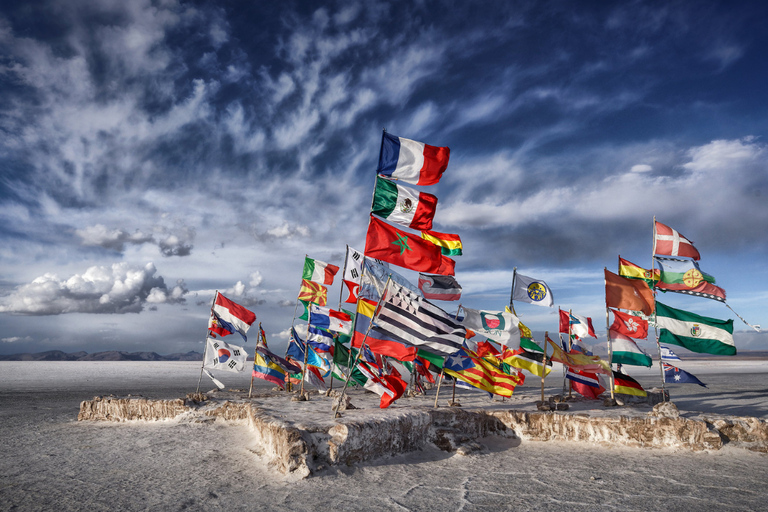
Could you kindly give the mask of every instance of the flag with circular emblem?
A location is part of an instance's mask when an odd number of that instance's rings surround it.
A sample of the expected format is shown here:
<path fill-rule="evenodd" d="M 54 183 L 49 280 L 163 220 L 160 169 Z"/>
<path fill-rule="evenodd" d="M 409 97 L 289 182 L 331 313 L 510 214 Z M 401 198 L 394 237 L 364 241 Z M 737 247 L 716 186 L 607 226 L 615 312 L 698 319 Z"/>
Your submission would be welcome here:
<path fill-rule="evenodd" d="M 374 194 L 372 209 L 372 213 L 389 221 L 418 230 L 430 230 L 436 209 L 437 197 L 431 194 L 420 192 L 410 188 L 398 185 L 383 178 L 377 177 Z"/>
<path fill-rule="evenodd" d="M 304 279 L 303 278 L 298 298 L 300 300 L 310 302 L 324 307 L 327 303 L 327 288 L 318 283 Z"/>

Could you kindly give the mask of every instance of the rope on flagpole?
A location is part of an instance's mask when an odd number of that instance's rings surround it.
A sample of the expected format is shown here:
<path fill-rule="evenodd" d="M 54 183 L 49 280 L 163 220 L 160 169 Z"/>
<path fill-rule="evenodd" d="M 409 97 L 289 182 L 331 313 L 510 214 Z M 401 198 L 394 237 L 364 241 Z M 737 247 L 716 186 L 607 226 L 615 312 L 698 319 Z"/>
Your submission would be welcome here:
<path fill-rule="evenodd" d="M 761 326 L 759 325 L 754 325 L 750 324 L 742 317 L 730 307 L 730 305 L 724 302 L 725 305 L 743 322 L 748 326 L 753 329 L 757 332 L 761 332 Z"/>

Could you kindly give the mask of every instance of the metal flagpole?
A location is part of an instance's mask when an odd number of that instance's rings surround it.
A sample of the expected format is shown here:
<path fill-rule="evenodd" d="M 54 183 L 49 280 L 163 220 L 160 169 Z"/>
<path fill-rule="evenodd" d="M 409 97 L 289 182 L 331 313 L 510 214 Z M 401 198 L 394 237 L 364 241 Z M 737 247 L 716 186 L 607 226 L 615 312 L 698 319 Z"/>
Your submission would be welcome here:
<path fill-rule="evenodd" d="M 375 321 L 378 317 L 379 312 L 382 300 L 383 300 L 386 293 L 387 287 L 391 279 L 391 275 L 390 275 L 385 286 L 384 294 L 382 293 L 377 304 L 374 315 L 371 320 L 361 343 L 355 362 L 355 366 L 362 356 L 366 341 L 372 327 Z M 350 379 L 353 369 L 352 365 L 348 369 L 349 371 L 343 390 L 336 407 L 334 410 L 334 418 L 338 418 L 338 410 L 342 402 L 346 392 L 347 385 Z M 350 355 L 351 353 L 351 347 L 350 348 Z"/>
<path fill-rule="evenodd" d="M 517 315 L 513 305 L 513 301 L 515 285 L 516 275 L 516 267 L 514 267 L 513 270 L 513 277 L 511 290 L 510 299 L 510 308 L 513 314 Z"/>
<path fill-rule="evenodd" d="M 654 299 L 653 312 L 653 320 L 656 339 L 657 349 L 659 356 L 659 365 L 661 381 L 663 401 L 666 401 L 666 397 L 664 372 L 659 337 L 658 327 L 656 321 L 655 292 L 654 278 L 655 260 L 656 228 L 656 218 L 654 214 L 653 223 L 653 236 L 652 253 L 651 257 L 652 263 L 650 271 L 650 276 L 652 294 Z"/>
<path fill-rule="evenodd" d="M 444 368 L 441 368 L 440 380 L 438 381 L 438 385 L 436 393 L 435 402 L 435 407 L 438 407 L 438 399 L 440 388 L 444 373 Z M 462 304 L 460 303 L 457 308 L 457 311 L 455 316 L 455 320 L 459 319 L 458 318 L 459 312 L 462 308 Z M 455 385 L 454 387 L 454 399 L 455 397 Z M 454 380 L 454 385 L 455 383 L 455 378 Z"/>
<path fill-rule="evenodd" d="M 199 393 L 200 386 L 202 378 L 205 362 L 207 356 L 207 352 L 209 333 L 210 332 L 206 326 L 206 331 L 205 344 L 201 369 L 196 391 L 196 394 Z M 218 290 L 216 290 L 211 306 L 210 311 L 212 317 L 213 313 L 213 308 L 215 304 L 218 294 Z M 210 323 L 210 316 L 209 321 Z"/>
<path fill-rule="evenodd" d="M 543 370 L 547 369 L 546 368 L 547 358 L 547 347 L 549 342 L 548 331 L 545 331 L 544 353 L 543 354 Z M 544 391 L 545 379 L 546 371 L 542 371 L 541 384 L 541 402 L 543 403 L 545 400 L 544 395 Z"/>
<path fill-rule="evenodd" d="M 609 365 L 611 372 L 609 375 L 609 384 L 611 389 L 610 391 L 612 400 L 615 399 L 614 392 L 614 385 L 612 355 L 612 342 L 610 334 L 609 319 L 609 308 L 607 304 L 607 296 L 606 299 L 606 324 L 607 332 L 608 348 L 609 354 L 608 359 Z M 607 267 L 604 267 L 604 270 L 607 270 Z M 605 284 L 607 285 L 607 281 Z"/>

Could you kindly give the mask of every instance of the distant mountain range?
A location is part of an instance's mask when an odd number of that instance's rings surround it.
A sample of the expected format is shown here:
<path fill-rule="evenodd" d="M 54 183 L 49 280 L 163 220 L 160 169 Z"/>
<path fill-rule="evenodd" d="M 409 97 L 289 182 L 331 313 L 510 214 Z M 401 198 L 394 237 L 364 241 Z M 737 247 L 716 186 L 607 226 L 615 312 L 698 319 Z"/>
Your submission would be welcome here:
<path fill-rule="evenodd" d="M 0 361 L 202 361 L 203 354 L 198 352 L 192 351 L 185 353 L 177 353 L 165 355 L 161 355 L 154 352 L 141 352 L 107 351 L 92 353 L 90 354 L 83 351 L 71 353 L 66 353 L 59 350 L 50 351 L 35 353 L 23 353 L 7 355 L 0 355 Z"/>

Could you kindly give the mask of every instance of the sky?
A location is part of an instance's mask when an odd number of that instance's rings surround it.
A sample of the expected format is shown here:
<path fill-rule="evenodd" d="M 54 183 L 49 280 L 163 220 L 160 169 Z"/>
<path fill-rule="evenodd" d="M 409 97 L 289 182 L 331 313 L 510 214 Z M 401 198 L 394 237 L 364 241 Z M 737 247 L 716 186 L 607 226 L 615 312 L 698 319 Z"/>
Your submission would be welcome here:
<path fill-rule="evenodd" d="M 216 2 L 58 0 L 2 3 L 0 25 L 0 353 L 116 350 L 166 353 L 202 351 L 211 302 L 216 290 L 255 312 L 274 350 L 284 348 L 293 318 L 305 255 L 342 266 L 347 245 L 363 250 L 382 131 L 452 150 L 449 164 L 439 184 L 421 189 L 439 197 L 434 230 L 461 235 L 465 253 L 456 259 L 456 278 L 463 287 L 462 306 L 498 311 L 508 304 L 513 271 L 548 282 L 556 308 L 515 303 L 516 311 L 537 336 L 557 330 L 557 306 L 591 318 L 600 337 L 606 336 L 603 268 L 616 272 L 619 256 L 645 267 L 651 266 L 653 217 L 691 239 L 701 254 L 701 266 L 727 293 L 729 306 L 751 324 L 768 325 L 768 185 L 768 96 L 765 92 L 768 5 L 762 2 L 350 2 Z M 733 318 L 737 350 L 768 350 L 768 335 L 751 330 L 721 302 L 669 293 L 659 297 L 665 304 L 715 318 Z M 331 306 L 339 304 L 339 282 L 330 287 Z M 440 303 L 448 312 L 456 312 L 457 303 Z"/>

